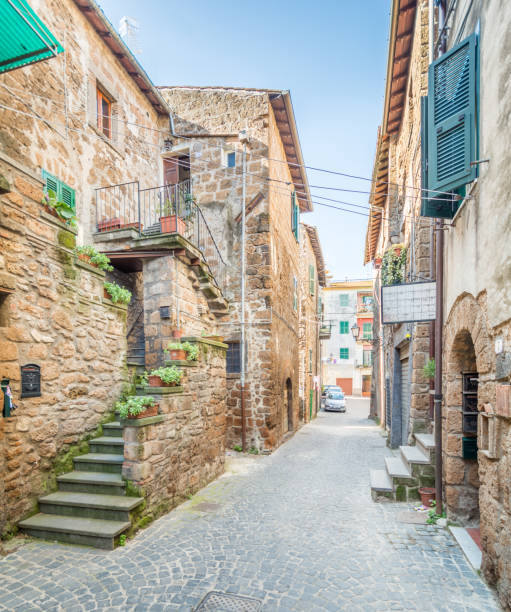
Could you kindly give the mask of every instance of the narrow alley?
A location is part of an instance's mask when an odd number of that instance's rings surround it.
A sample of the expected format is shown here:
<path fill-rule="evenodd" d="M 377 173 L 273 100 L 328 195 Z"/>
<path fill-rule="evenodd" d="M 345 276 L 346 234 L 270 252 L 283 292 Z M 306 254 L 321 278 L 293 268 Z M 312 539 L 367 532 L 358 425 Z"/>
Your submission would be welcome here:
<path fill-rule="evenodd" d="M 468 563 L 447 530 L 434 526 L 407 524 L 398 520 L 407 504 L 376 504 L 370 498 L 369 469 L 380 465 L 382 454 L 389 453 L 379 428 L 366 418 L 370 404 L 364 399 L 348 399 L 347 414 L 323 413 L 270 456 L 235 456 L 223 475 L 191 499 L 138 534 L 135 539 L 111 552 L 34 540 L 0 560 L 0 609 L 12 611 L 59 610 L 71 611 L 100 610 L 195 610 L 210 590 L 242 595 L 262 602 L 262 607 L 230 607 L 224 609 L 305 611 L 376 610 L 487 611 L 499 609 L 492 594 Z"/>

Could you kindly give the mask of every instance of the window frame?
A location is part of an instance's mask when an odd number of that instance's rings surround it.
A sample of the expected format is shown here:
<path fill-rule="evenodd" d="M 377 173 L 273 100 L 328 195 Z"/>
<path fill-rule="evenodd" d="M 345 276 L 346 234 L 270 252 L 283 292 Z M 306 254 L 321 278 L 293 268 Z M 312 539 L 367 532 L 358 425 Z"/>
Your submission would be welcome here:
<path fill-rule="evenodd" d="M 226 354 L 226 374 L 237 374 L 241 373 L 241 346 L 239 340 L 227 341 L 228 348 Z M 236 350 L 232 351 L 234 350 L 236 346 Z M 237 367 L 239 369 L 234 369 Z"/>
<path fill-rule="evenodd" d="M 362 339 L 371 339 L 373 335 L 373 325 L 374 324 L 366 322 L 362 324 Z M 369 327 L 368 335 L 366 335 L 366 326 L 370 326 Z"/>
<path fill-rule="evenodd" d="M 109 140 L 113 140 L 113 101 L 97 83 L 96 86 L 96 126 L 103 136 Z M 103 101 L 107 104 L 109 113 L 108 114 L 109 126 L 105 128 L 105 116 L 103 110 Z"/>
<path fill-rule="evenodd" d="M 349 347 L 340 347 L 339 352 L 339 358 L 345 360 L 349 360 Z"/>
<path fill-rule="evenodd" d="M 339 296 L 340 299 L 339 302 L 340 307 L 349 307 L 349 295 L 347 294 L 342 294 L 342 292 Z"/>
<path fill-rule="evenodd" d="M 344 320 L 340 320 L 339 323 L 339 334 L 340 334 L 344 335 L 349 334 L 349 321 Z"/>

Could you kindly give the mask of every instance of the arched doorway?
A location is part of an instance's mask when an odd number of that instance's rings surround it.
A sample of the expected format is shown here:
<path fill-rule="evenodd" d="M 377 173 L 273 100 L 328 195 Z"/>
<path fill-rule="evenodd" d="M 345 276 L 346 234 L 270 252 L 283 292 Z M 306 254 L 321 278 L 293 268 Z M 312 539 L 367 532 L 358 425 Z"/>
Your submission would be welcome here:
<path fill-rule="evenodd" d="M 286 383 L 286 394 L 287 416 L 287 431 L 293 431 L 293 412 L 292 383 L 290 378 L 287 378 Z"/>

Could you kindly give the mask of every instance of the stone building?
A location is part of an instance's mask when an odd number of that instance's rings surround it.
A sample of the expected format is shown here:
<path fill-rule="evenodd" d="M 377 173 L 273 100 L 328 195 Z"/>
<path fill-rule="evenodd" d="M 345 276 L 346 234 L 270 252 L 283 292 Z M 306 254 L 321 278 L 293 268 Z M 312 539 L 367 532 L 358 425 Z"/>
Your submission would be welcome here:
<path fill-rule="evenodd" d="M 373 281 L 334 281 L 322 289 L 323 319 L 330 329 L 330 336 L 322 342 L 322 384 L 340 386 L 347 395 L 352 395 L 369 397 L 371 388 L 372 364 L 373 350 L 372 346 L 373 332 Z"/>
<path fill-rule="evenodd" d="M 301 265 L 301 244 L 311 234 L 300 232 L 299 213 L 312 210 L 309 192 L 289 91 L 212 87 L 161 87 L 160 91 L 174 114 L 174 139 L 167 155 L 168 174 L 174 180 L 189 179 L 195 197 L 205 216 L 226 263 L 228 283 L 226 295 L 230 302 L 230 311 L 221 323 L 221 333 L 228 345 L 228 445 L 240 444 L 242 432 L 240 372 L 240 322 L 242 162 L 243 148 L 239 134 L 247 138 L 246 207 L 246 337 L 247 341 L 245 394 L 247 446 L 271 450 L 304 421 L 306 410 L 300 408 L 302 389 L 300 382 L 300 327 L 302 291 L 309 292 L 309 271 Z M 317 351 L 317 340 L 307 334 L 307 344 L 301 348 L 304 355 Z M 314 276 L 316 286 L 314 295 L 317 300 L 318 271 L 322 269 L 321 259 L 316 256 Z"/>
<path fill-rule="evenodd" d="M 163 189 L 165 139 L 171 136 L 170 112 L 165 102 L 96 4 L 90 0 L 34 0 L 31 28 L 41 28 L 41 21 L 60 44 L 44 60 L 0 75 L 0 208 L 0 378 L 9 384 L 16 411 L 0 421 L 0 533 L 8 533 L 16 522 L 36 512 L 38 496 L 40 512 L 21 523 L 27 533 L 112 548 L 121 532 L 147 522 L 223 471 L 226 420 L 225 345 L 205 336 L 218 334 L 218 320 L 226 314 L 224 264 L 205 220 L 186 190 Z M 198 364 L 176 363 L 185 373 L 182 385 L 171 390 L 152 388 L 152 395 L 159 399 L 160 414 L 152 420 L 127 427 L 115 420 L 114 404 L 124 392 L 148 393 L 135 386 L 134 372 L 165 364 L 164 348 L 177 330 L 200 348 Z M 92 244 L 110 255 L 115 271 L 106 273 L 75 258 L 74 245 Z M 48 212 L 42 193 L 53 193 L 76 213 L 76 229 Z M 128 307 L 114 303 L 103 294 L 105 278 L 132 290 L 134 296 Z M 146 500 L 122 497 L 127 490 L 121 472 Z M 108 492 L 114 495 L 108 508 L 96 498 Z M 27 371 L 22 385 L 21 366 Z"/>
<path fill-rule="evenodd" d="M 435 234 L 443 233 L 443 278 L 436 279 L 443 287 L 442 381 L 442 421 L 443 497 L 448 517 L 468 529 L 482 548 L 482 570 L 488 581 L 496 586 L 504 609 L 511 609 L 511 510 L 509 504 L 510 403 L 510 314 L 507 281 L 510 256 L 506 233 L 510 215 L 506 195 L 509 190 L 509 110 L 511 102 L 507 74 L 511 58 L 508 44 L 511 21 L 511 7 L 506 3 L 477 1 L 457 3 L 446 13 L 444 3 L 440 3 L 447 20 L 442 26 L 442 11 L 423 3 L 393 3 L 386 101 L 383 124 L 379 135 L 372 203 L 376 208 L 371 213 L 366 244 L 366 261 L 376 261 L 393 236 L 393 227 L 408 225 L 393 213 L 391 196 L 380 195 L 395 192 L 398 203 L 409 187 L 423 187 L 422 200 L 411 198 L 412 222 L 408 241 L 405 232 L 395 237 L 408 246 L 405 276 L 413 264 L 411 247 L 413 243 L 417 274 L 430 279 L 434 257 L 429 258 Z M 389 415 L 387 378 L 395 386 L 396 369 L 387 358 L 389 330 L 380 331 L 380 400 L 384 399 L 380 414 Z M 413 351 L 412 369 L 421 367 L 428 357 L 428 326 L 423 324 L 409 331 L 420 345 Z M 427 380 L 415 379 L 410 392 L 417 393 L 416 407 L 427 424 Z M 391 149 L 400 132 L 405 136 L 402 149 Z M 432 232 L 434 217 L 444 219 L 442 229 Z M 419 95 L 424 97 L 421 117 Z M 407 116 L 415 116 L 413 123 L 408 122 Z M 397 137 L 391 127 L 398 126 Z"/>

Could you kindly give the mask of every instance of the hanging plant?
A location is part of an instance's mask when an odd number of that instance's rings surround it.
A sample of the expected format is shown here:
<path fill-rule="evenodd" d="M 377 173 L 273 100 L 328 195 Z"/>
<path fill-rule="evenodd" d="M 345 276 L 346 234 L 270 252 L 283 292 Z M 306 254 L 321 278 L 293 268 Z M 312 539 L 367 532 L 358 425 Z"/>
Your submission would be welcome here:
<path fill-rule="evenodd" d="M 381 275 L 382 285 L 385 286 L 403 283 L 404 282 L 406 258 L 407 253 L 406 248 L 402 245 L 393 245 L 383 254 L 381 269 Z"/>
<path fill-rule="evenodd" d="M 426 379 L 430 379 L 430 380 L 434 379 L 435 375 L 435 360 L 434 358 L 430 358 L 427 364 L 424 366 L 423 371 L 423 375 Z"/>

